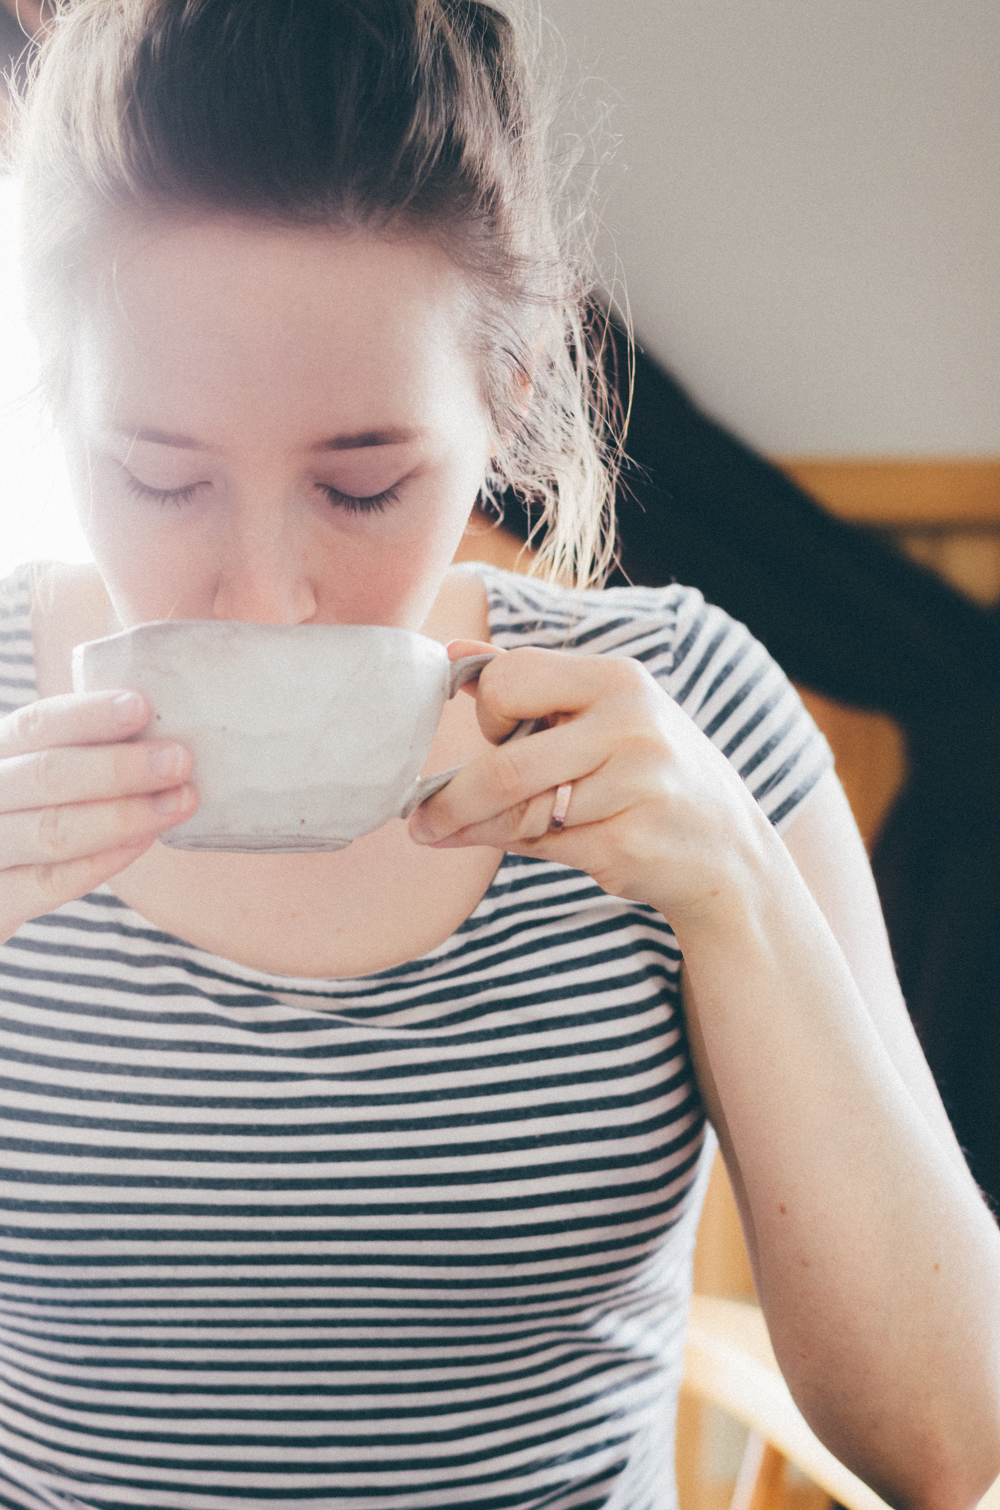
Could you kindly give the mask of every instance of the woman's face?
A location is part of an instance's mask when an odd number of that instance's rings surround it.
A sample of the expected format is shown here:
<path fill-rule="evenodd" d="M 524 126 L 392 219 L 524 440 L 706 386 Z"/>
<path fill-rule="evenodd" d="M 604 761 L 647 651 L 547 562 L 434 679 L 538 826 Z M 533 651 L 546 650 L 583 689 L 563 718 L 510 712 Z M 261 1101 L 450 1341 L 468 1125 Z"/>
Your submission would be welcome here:
<path fill-rule="evenodd" d="M 468 338 L 470 296 L 445 255 L 427 243 L 220 219 L 193 223 L 176 218 L 120 236 L 85 316 L 78 344 L 67 444 L 81 516 L 117 614 L 124 625 L 159 618 L 219 618 L 278 623 L 376 623 L 419 629 L 432 605 L 488 466 L 492 441 Z"/>

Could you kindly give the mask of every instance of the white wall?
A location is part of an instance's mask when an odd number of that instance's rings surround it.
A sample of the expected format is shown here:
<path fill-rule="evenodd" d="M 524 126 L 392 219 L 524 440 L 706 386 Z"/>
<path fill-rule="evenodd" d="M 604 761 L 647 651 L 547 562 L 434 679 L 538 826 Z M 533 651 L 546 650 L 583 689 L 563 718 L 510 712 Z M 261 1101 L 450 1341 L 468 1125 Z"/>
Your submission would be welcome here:
<path fill-rule="evenodd" d="M 569 74 L 582 67 L 597 77 L 589 92 L 615 100 L 611 129 L 624 139 L 602 180 L 606 196 L 605 266 L 613 244 L 624 267 L 637 331 L 653 354 L 673 368 L 705 405 L 750 440 L 772 453 L 895 454 L 1000 452 L 1000 3 L 991 0 L 541 0 L 569 52 Z"/>

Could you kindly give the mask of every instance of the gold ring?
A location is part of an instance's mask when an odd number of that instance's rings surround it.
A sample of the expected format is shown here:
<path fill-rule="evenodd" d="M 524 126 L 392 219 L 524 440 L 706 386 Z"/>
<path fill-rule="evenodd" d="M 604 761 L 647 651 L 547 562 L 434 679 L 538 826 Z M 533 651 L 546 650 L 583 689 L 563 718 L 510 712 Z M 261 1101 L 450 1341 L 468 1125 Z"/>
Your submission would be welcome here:
<path fill-rule="evenodd" d="M 549 832 L 555 832 L 561 831 L 565 825 L 573 789 L 573 783 L 569 782 L 557 787 L 554 805 L 549 824 Z"/>

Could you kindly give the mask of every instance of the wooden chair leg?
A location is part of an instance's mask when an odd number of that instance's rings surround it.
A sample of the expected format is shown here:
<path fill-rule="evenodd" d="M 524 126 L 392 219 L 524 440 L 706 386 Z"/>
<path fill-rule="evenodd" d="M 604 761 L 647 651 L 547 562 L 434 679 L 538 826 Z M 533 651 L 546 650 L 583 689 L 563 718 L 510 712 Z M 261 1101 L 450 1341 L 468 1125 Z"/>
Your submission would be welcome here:
<path fill-rule="evenodd" d="M 785 1458 L 759 1432 L 751 1430 L 729 1510 L 784 1510 L 786 1469 Z"/>

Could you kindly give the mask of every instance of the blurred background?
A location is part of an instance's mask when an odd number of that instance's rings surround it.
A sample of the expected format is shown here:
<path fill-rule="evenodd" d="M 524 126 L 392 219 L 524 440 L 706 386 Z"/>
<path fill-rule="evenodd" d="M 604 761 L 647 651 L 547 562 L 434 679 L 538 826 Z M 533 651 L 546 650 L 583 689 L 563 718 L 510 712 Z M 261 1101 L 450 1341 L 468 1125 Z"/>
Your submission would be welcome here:
<path fill-rule="evenodd" d="M 1000 208 L 995 167 L 1000 151 L 1000 14 L 991 0 L 959 0 L 945 8 L 931 0 L 839 0 L 833 5 L 810 0 L 542 0 L 568 54 L 567 81 L 584 76 L 582 124 L 596 101 L 609 101 L 608 129 L 619 145 L 599 176 L 605 230 L 599 249 L 606 274 L 620 261 L 640 338 L 712 412 L 770 456 L 993 456 L 1000 452 Z"/>
<path fill-rule="evenodd" d="M 806 464 L 798 473 L 845 517 L 895 527 L 913 556 L 931 562 L 982 603 L 1000 596 L 1000 475 L 991 464 L 1000 452 L 1000 202 L 994 169 L 1000 147 L 1000 11 L 988 0 L 961 0 L 946 9 L 929 0 L 755 1 L 740 4 L 693 0 L 543 0 L 567 56 L 566 78 L 589 80 L 566 110 L 568 127 L 585 133 L 601 101 L 608 105 L 606 135 L 618 140 L 599 175 L 598 200 L 604 227 L 597 246 L 606 282 L 627 296 L 640 342 L 712 414 L 768 456 Z M 966 461 L 948 477 L 932 466 L 879 474 L 860 468 L 837 476 L 814 465 L 830 459 Z"/>
<path fill-rule="evenodd" d="M 630 310 L 638 345 L 630 467 L 619 497 L 623 574 L 637 582 L 689 581 L 749 625 L 793 675 L 829 739 L 875 867 L 906 998 L 973 1169 L 985 1190 L 1000 1202 L 1000 328 L 1000 7 L 987 0 L 689 0 L 539 0 L 544 47 L 563 68 L 560 154 L 579 157 L 581 183 L 597 165 L 598 254 L 605 291 Z M 16 252 L 17 182 L 0 177 L 0 576 L 28 558 L 88 559 L 70 507 L 58 448 L 33 394 L 33 355 L 20 312 Z M 690 1392 L 681 1413 L 677 1461 L 684 1510 L 763 1509 L 759 1475 L 737 1480 L 747 1430 Z M 696 1288 L 723 1301 L 752 1300 L 752 1284 L 724 1174 L 717 1168 L 696 1258 Z M 524 566 L 525 508 L 509 499 L 504 530 L 478 529 L 464 553 Z M 43 12 L 38 0 L 0 0 L 0 60 L 13 70 Z M 768 1505 L 820 1506 L 831 1494 L 781 1467 Z"/>

